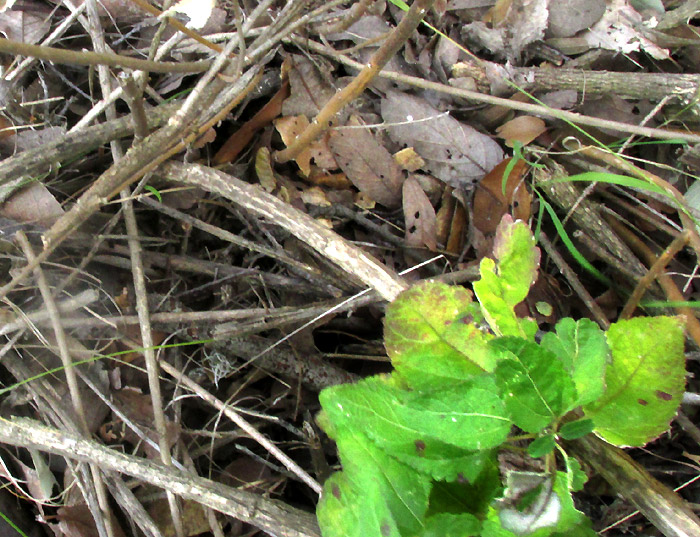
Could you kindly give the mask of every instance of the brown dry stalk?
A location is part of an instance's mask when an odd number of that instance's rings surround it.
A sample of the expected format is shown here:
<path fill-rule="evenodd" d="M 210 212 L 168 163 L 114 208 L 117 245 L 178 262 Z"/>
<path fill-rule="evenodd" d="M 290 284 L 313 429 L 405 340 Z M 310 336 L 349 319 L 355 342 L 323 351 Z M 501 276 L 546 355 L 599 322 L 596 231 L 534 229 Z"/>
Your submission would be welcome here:
<path fill-rule="evenodd" d="M 623 171 L 633 176 L 646 181 L 662 189 L 677 205 L 678 216 L 683 226 L 684 230 L 688 232 L 689 238 L 689 242 L 695 253 L 699 262 L 700 260 L 700 237 L 684 197 L 675 187 L 660 177 L 646 170 L 641 169 L 623 158 L 607 150 L 590 146 L 585 146 L 577 149 L 577 151 L 587 156 L 603 162 Z"/>
<path fill-rule="evenodd" d="M 284 163 L 294 159 L 306 146 L 317 138 L 331 126 L 334 118 L 342 109 L 346 105 L 360 95 L 375 76 L 382 70 L 384 66 L 397 52 L 418 26 L 427 12 L 436 0 L 414 0 L 409 10 L 394 30 L 390 34 L 382 45 L 372 56 L 369 61 L 349 84 L 330 99 L 319 112 L 311 124 L 285 149 L 276 153 L 275 160 L 279 163 Z"/>
<path fill-rule="evenodd" d="M 627 243 L 641 256 L 645 258 L 649 266 L 653 266 L 657 259 L 655 255 L 647 245 L 635 235 L 624 225 L 611 215 L 604 215 L 607 222 L 619 236 L 624 238 Z M 685 317 L 688 333 L 699 347 L 700 345 L 700 322 L 696 317 L 692 308 L 688 307 L 676 307 L 676 311 Z M 671 277 L 663 273 L 659 273 L 656 279 L 670 301 L 679 302 L 684 302 L 685 299 Z"/>
<path fill-rule="evenodd" d="M 636 308 L 644 293 L 654 280 L 658 278 L 675 255 L 687 245 L 689 238 L 689 232 L 685 231 L 678 236 L 671 243 L 650 267 L 648 272 L 639 280 L 633 292 L 630 296 L 619 317 L 621 319 L 626 319 L 630 317 Z"/>

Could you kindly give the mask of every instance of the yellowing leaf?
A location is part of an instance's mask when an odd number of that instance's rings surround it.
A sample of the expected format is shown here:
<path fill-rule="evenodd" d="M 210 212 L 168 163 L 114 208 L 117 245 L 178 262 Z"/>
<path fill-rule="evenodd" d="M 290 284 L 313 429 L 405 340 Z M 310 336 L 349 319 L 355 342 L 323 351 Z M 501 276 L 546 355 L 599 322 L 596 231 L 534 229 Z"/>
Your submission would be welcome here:
<path fill-rule="evenodd" d="M 681 319 L 676 317 L 640 317 L 614 323 L 607 332 L 607 338 L 612 354 L 612 363 L 608 366 L 605 378 L 607 387 L 601 399 L 583 408 L 586 416 L 594 420 L 597 433 L 607 441 L 620 446 L 642 446 L 666 431 L 680 404 L 685 385 L 685 366 L 683 324 Z"/>

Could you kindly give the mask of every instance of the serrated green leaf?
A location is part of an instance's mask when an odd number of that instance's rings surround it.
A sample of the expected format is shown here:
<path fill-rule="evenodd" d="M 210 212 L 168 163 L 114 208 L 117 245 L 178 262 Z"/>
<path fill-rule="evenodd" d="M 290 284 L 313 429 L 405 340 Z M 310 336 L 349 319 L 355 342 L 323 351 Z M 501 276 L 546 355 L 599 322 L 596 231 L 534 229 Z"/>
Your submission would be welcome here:
<path fill-rule="evenodd" d="M 592 432 L 595 426 L 592 419 L 581 419 L 579 420 L 567 423 L 562 426 L 559 431 L 559 436 L 566 440 L 573 440 L 584 436 Z"/>
<path fill-rule="evenodd" d="M 501 389 L 502 396 L 515 424 L 526 432 L 537 433 L 552 423 L 571 407 L 576 398 L 574 382 L 562 364 L 552 352 L 524 339 L 512 337 L 504 337 L 493 340 L 490 344 L 502 357 L 493 375 Z"/>
<path fill-rule="evenodd" d="M 595 432 L 612 444 L 623 446 L 642 446 L 666 431 L 680 404 L 685 385 L 685 369 L 683 321 L 676 317 L 639 317 L 614 323 L 607 332 L 607 339 L 612 355 L 612 362 L 606 370 L 606 390 L 601 399 L 584 407 L 585 414 L 593 420 L 596 426 Z"/>
<path fill-rule="evenodd" d="M 423 537 L 469 537 L 479 535 L 481 527 L 480 521 L 474 516 L 468 513 L 456 514 L 446 513 L 442 513 L 427 518 Z"/>
<path fill-rule="evenodd" d="M 561 508 L 560 517 L 556 527 L 555 536 L 597 537 L 597 533 L 591 528 L 591 522 L 583 513 L 576 509 L 573 500 L 569 486 L 569 476 L 564 472 L 558 471 L 554 481 L 553 492 L 557 494 L 561 503 Z M 538 534 L 534 537 L 541 537 Z"/>
<path fill-rule="evenodd" d="M 335 438 L 343 467 L 343 472 L 335 474 L 324 484 L 324 492 L 317 508 L 317 517 L 324 537 L 381 537 L 420 534 L 423 530 L 424 519 L 427 508 L 431 484 L 428 477 L 413 471 L 405 465 L 389 456 L 360 433 L 349 428 L 339 430 Z"/>
<path fill-rule="evenodd" d="M 554 435 L 549 434 L 539 437 L 530 443 L 527 449 L 528 454 L 533 458 L 539 458 L 553 451 L 555 447 L 556 443 Z"/>
<path fill-rule="evenodd" d="M 588 478 L 586 474 L 583 471 L 579 462 L 575 457 L 568 456 L 565 451 L 561 450 L 564 460 L 566 468 L 567 483 L 568 491 L 575 492 L 582 490 Z"/>
<path fill-rule="evenodd" d="M 428 389 L 443 385 L 446 381 L 465 380 L 484 371 L 492 371 L 496 363 L 488 350 L 487 341 L 494 336 L 482 329 L 485 324 L 479 305 L 473 302 L 470 291 L 458 286 L 451 286 L 437 282 L 424 282 L 403 292 L 388 306 L 385 321 L 385 347 L 396 371 L 412 388 Z"/>
<path fill-rule="evenodd" d="M 321 404 L 334 428 L 329 433 L 336 436 L 341 429 L 359 430 L 381 448 L 416 469 L 428 473 L 436 479 L 451 479 L 462 473 L 471 478 L 481 470 L 485 454 L 473 453 L 498 446 L 505 440 L 511 424 L 495 383 L 489 376 L 481 376 L 470 381 L 435 392 L 411 392 L 399 389 L 384 377 L 373 377 L 352 385 L 341 385 L 324 390 L 320 396 Z"/>
<path fill-rule="evenodd" d="M 583 319 L 576 321 L 570 318 L 564 318 L 559 321 L 555 328 L 556 332 L 545 333 L 540 344 L 556 354 L 572 376 L 575 383 L 578 396 L 575 406 L 583 405 L 596 400 L 601 396 L 604 390 L 604 375 L 606 364 L 609 358 L 609 351 L 604 332 L 592 321 L 588 319 Z"/>
<path fill-rule="evenodd" d="M 540 255 L 531 232 L 524 222 L 513 222 L 512 217 L 505 215 L 499 225 L 496 232 L 493 255 L 495 260 L 488 258 L 482 259 L 480 267 L 481 279 L 472 284 L 486 319 L 493 331 L 498 335 L 518 336 L 532 341 L 537 329 L 536 323 L 531 319 L 519 319 L 514 312 L 514 307 L 524 300 L 536 278 Z"/>

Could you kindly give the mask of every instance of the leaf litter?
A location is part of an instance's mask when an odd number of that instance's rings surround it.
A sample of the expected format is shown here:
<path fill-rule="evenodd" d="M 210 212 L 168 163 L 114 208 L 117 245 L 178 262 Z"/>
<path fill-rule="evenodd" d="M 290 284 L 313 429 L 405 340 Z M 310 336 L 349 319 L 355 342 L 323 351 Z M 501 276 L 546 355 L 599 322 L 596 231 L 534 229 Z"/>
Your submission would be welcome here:
<path fill-rule="evenodd" d="M 515 311 L 521 316 L 533 315 L 544 328 L 557 322 L 565 310 L 577 318 L 591 317 L 595 305 L 612 321 L 635 284 L 606 254 L 606 240 L 591 231 L 603 226 L 603 204 L 645 232 L 644 238 L 659 254 L 683 224 L 669 209 L 668 199 L 650 200 L 633 190 L 600 186 L 586 190 L 535 184 L 532 177 L 564 177 L 601 165 L 590 157 L 566 154 L 565 137 L 580 134 L 564 122 L 532 110 L 515 114 L 508 108 L 413 85 L 412 76 L 447 89 L 472 89 L 529 103 L 504 80 L 519 69 L 531 69 L 528 90 L 549 107 L 656 128 L 669 122 L 680 134 L 695 131 L 690 90 L 675 75 L 698 72 L 694 14 L 673 21 L 674 10 L 625 1 L 453 0 L 435 3 L 425 19 L 445 36 L 422 26 L 386 64 L 394 79 L 374 78 L 369 88 L 334 116 L 329 129 L 286 165 L 275 162 L 275 152 L 288 147 L 359 71 L 378 50 L 405 14 L 392 2 L 359 2 L 350 7 L 324 6 L 325 13 L 283 40 L 273 23 L 300 7 L 285 26 L 305 11 L 298 2 L 274 5 L 254 23 L 246 45 L 267 29 L 275 42 L 253 91 L 206 128 L 172 159 L 213 169 L 212 158 L 231 139 L 235 156 L 216 162 L 217 172 L 246 181 L 288 205 L 289 215 L 262 217 L 204 185 L 189 191 L 183 183 L 169 184 L 156 170 L 146 188 L 161 204 L 135 203 L 145 265 L 147 303 L 156 338 L 182 344 L 211 338 L 224 323 L 232 338 L 188 346 L 189 376 L 224 401 L 230 397 L 262 419 L 257 426 L 282 444 L 305 446 L 292 454 L 321 481 L 335 462 L 333 446 L 314 428 L 320 387 L 386 370 L 379 326 L 383 310 L 369 301 L 345 311 L 338 301 L 360 290 L 361 273 L 332 263 L 301 240 L 323 228 L 356 248 L 355 257 L 370 257 L 394 274 L 416 267 L 402 282 L 455 272 L 467 288 L 480 258 L 492 256 L 497 225 L 505 214 L 524 221 L 551 239 L 558 232 L 542 213 L 541 194 L 556 208 L 572 243 L 617 283 L 609 289 L 580 271 L 565 239 L 553 243 L 574 272 L 544 256 L 536 286 Z M 90 371 L 114 408 L 107 418 L 101 402 L 85 395 L 91 432 L 99 429 L 101 441 L 145 459 L 159 459 L 151 396 L 135 321 L 136 301 L 127 239 L 132 237 L 105 196 L 99 208 L 42 267 L 57 295 L 58 306 L 76 357 L 131 351 L 122 362 L 104 359 Z M 48 227 L 67 214 L 95 181 L 116 164 L 107 146 L 61 159 L 61 143 L 103 96 L 89 68 L 44 61 L 2 80 L 2 157 L 10 164 L 24 155 L 42 163 L 38 176 L 6 178 L 26 187 L 1 207 L 4 285 L 23 269 L 26 255 L 13 240 L 23 230 L 36 252 L 41 252 Z M 272 462 L 264 448 L 224 426 L 213 409 L 165 384 L 167 444 L 186 448 L 198 473 L 225 483 L 240 483 L 285 502 L 298 504 L 299 485 Z M 176 3 L 167 11 L 162 62 L 210 60 L 213 51 L 175 28 L 199 29 L 217 44 L 238 30 L 233 0 Z M 30 278 L 11 292 L 1 314 L 8 326 L 26 317 L 33 324 L 14 348 L 33 368 L 10 362 L 2 380 L 7 386 L 56 364 L 45 307 Z M 102 0 L 97 21 L 111 52 L 145 60 L 164 16 L 141 7 L 142 1 Z M 66 2 L 7 2 L 0 16 L 0 31 L 8 40 L 39 44 L 71 13 Z M 651 139 L 630 138 L 622 146 L 626 155 L 667 166 L 657 173 L 684 193 L 693 184 L 678 166 L 678 154 L 698 174 L 692 145 L 651 145 Z M 69 429 L 74 419 L 60 373 L 46 385 L 63 399 L 58 418 L 50 416 L 51 403 L 35 393 L 33 406 L 20 398 L 3 400 L 3 417 L 23 413 Z M 201 74 L 151 74 L 142 103 L 147 115 L 164 99 L 183 102 Z M 54 511 L 57 535 L 99 534 L 88 503 L 77 493 Z M 63 37 L 45 44 L 76 51 L 97 49 L 99 40 L 77 20 Z M 645 95 L 642 74 L 669 74 L 669 102 L 658 103 Z M 59 463 L 31 469 L 25 456 L 12 478 L 38 480 L 38 471 L 74 479 Z M 596 86 L 585 77 L 597 71 L 625 74 L 630 87 Z M 163 501 L 147 506 L 165 533 L 174 531 L 168 507 Z M 283 216 L 295 222 L 309 215 L 317 225 L 294 236 L 280 226 Z M 615 150 L 624 131 L 600 127 L 588 131 Z M 684 250 L 671 264 L 677 274 L 692 274 L 695 259 Z M 579 86 L 558 89 L 558 69 L 582 72 Z M 48 496 L 33 482 L 35 502 L 22 502 L 35 520 Z M 659 439 L 653 447 L 669 459 L 680 459 L 680 450 Z M 581 497 L 602 520 L 608 510 L 592 493 Z M 231 365 L 225 378 L 208 368 L 212 354 Z M 100 299 L 85 306 L 71 300 L 98 288 Z M 139 143 L 132 131 L 117 136 L 124 150 Z M 679 297 L 697 301 L 698 290 L 690 280 Z M 648 406 L 661 405 L 668 391 L 649 395 Z M 260 469 L 261 482 L 249 477 L 239 466 Z M 598 227 L 586 226 L 578 207 L 598 221 Z M 650 285 L 648 297 L 663 300 L 664 290 Z M 248 24 L 254 6 L 241 5 L 243 22 Z M 114 109 L 116 117 L 132 112 L 121 100 Z M 216 523 L 225 529 L 238 525 L 221 516 Z M 113 81 L 130 72 L 111 66 Z M 678 443 L 690 452 L 694 446 L 682 435 Z M 140 499 L 152 493 L 145 484 L 137 492 Z M 189 535 L 205 531 L 200 519 Z M 570 291 L 582 282 L 588 294 Z M 539 307 L 550 314 L 522 313 Z M 95 114 L 98 125 L 112 121 Z M 263 118 L 257 114 L 272 101 Z"/>

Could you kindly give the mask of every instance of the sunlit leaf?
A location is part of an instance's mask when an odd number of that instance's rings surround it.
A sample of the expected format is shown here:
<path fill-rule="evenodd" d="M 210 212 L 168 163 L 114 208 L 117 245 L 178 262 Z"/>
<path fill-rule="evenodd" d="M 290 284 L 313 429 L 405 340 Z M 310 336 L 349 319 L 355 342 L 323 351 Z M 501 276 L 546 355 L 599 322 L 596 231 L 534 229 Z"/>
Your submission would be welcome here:
<path fill-rule="evenodd" d="M 614 323 L 607 332 L 607 340 L 612 353 L 612 363 L 608 366 L 605 377 L 606 390 L 601 399 L 584 407 L 586 415 L 594 421 L 597 433 L 610 443 L 623 446 L 641 446 L 666 431 L 680 404 L 685 385 L 685 368 L 683 322 L 680 317 L 639 317 Z"/>

